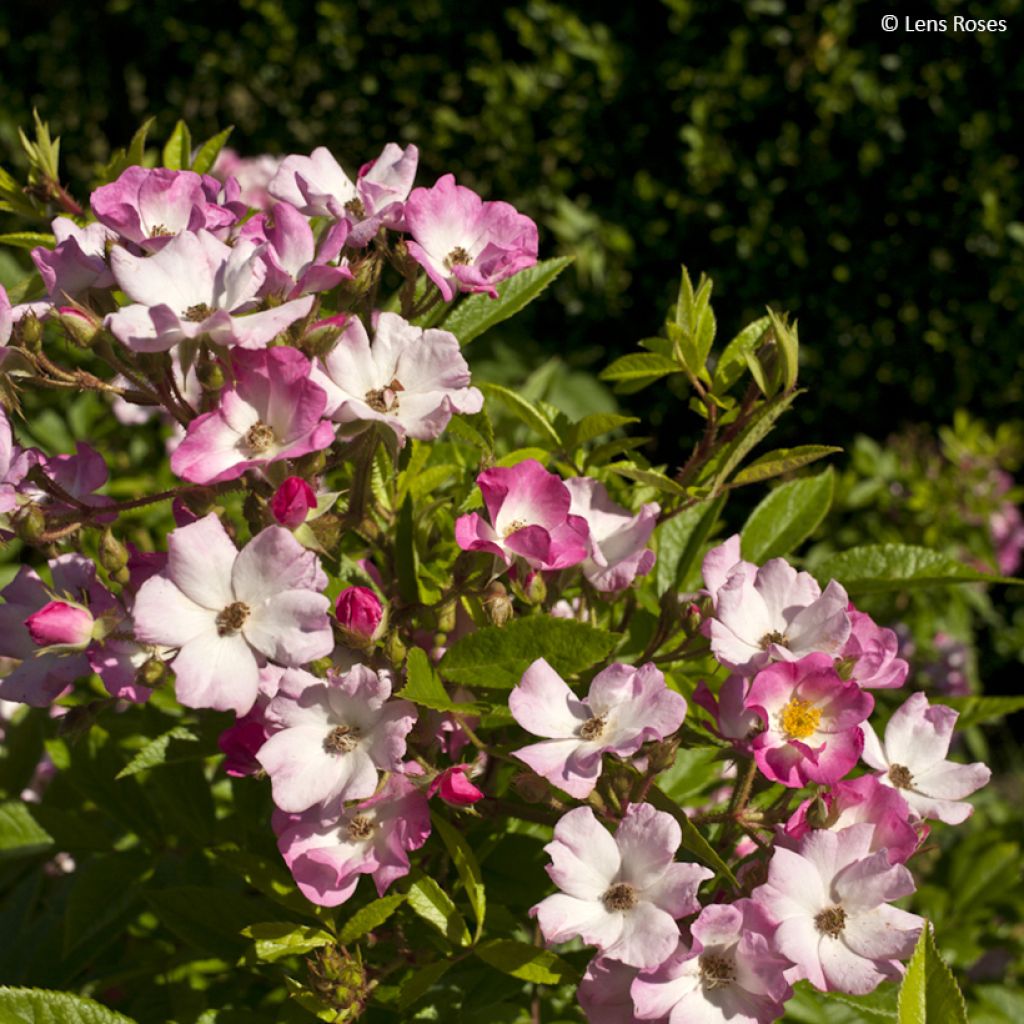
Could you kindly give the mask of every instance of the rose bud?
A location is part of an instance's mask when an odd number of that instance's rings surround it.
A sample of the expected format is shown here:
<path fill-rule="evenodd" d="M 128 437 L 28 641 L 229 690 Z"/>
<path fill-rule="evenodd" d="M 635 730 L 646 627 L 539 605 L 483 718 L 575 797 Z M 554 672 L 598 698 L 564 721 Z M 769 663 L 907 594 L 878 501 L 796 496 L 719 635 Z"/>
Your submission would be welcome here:
<path fill-rule="evenodd" d="M 380 600 L 371 589 L 360 586 L 352 586 L 341 591 L 336 601 L 336 617 L 345 634 L 360 644 L 371 642 L 379 636 L 384 613 Z"/>
<path fill-rule="evenodd" d="M 456 806 L 472 805 L 484 797 L 483 792 L 470 782 L 467 776 L 473 766 L 463 763 L 446 769 L 433 779 L 428 788 L 428 797 L 439 795 L 446 803 Z"/>
<path fill-rule="evenodd" d="M 83 607 L 60 601 L 51 601 L 28 617 L 24 622 L 34 642 L 40 646 L 58 645 L 84 649 L 92 639 L 94 620 L 90 612 Z"/>
<path fill-rule="evenodd" d="M 300 477 L 293 476 L 286 479 L 278 488 L 269 503 L 273 516 L 282 526 L 293 529 L 304 522 L 310 510 L 316 507 L 317 502 L 316 495 L 311 485 Z"/>

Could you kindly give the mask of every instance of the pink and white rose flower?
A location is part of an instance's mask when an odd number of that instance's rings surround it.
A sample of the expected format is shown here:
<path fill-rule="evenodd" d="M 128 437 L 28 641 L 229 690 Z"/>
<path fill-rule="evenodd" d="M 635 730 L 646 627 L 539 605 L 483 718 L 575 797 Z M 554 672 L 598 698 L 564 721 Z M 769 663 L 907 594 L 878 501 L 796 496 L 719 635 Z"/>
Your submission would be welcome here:
<path fill-rule="evenodd" d="M 545 740 L 512 753 L 555 786 L 582 800 L 592 792 L 602 771 L 603 756 L 608 752 L 624 759 L 636 753 L 645 742 L 662 739 L 678 730 L 688 710 L 685 699 L 666 685 L 664 675 L 651 662 L 639 668 L 614 663 L 594 677 L 587 697 L 579 699 L 544 658 L 534 660 L 508 698 L 511 713 L 520 726 Z"/>
<path fill-rule="evenodd" d="M 555 826 L 554 839 L 545 848 L 552 860 L 547 873 L 562 891 L 546 898 L 532 909 L 547 943 L 557 943 L 579 936 L 585 944 L 596 946 L 602 955 L 639 968 L 653 968 L 664 962 L 676 947 L 680 934 L 675 920 L 698 911 L 697 889 L 714 873 L 693 863 L 677 863 L 674 858 L 682 839 L 680 826 L 672 816 L 644 804 L 629 806 L 613 838 L 586 806 L 567 812 Z"/>
<path fill-rule="evenodd" d="M 964 798 L 988 783 L 992 773 L 984 763 L 959 764 L 946 759 L 958 713 L 945 705 L 930 705 L 925 695 L 919 692 L 912 695 L 888 720 L 882 742 L 869 722 L 863 723 L 864 747 L 862 756 L 865 762 L 879 773 L 878 778 L 882 784 L 897 789 L 914 814 L 922 818 L 938 819 L 948 824 L 960 824 L 972 814 L 973 808 Z"/>

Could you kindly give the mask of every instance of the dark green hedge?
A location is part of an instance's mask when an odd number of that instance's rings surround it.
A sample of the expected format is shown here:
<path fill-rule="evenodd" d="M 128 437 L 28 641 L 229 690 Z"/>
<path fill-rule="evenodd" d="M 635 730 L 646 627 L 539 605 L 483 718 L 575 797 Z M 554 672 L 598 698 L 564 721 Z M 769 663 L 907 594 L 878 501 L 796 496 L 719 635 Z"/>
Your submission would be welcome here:
<path fill-rule="evenodd" d="M 152 112 L 165 134 L 180 113 L 201 137 L 234 122 L 236 145 L 248 152 L 302 150 L 324 143 L 353 168 L 392 137 L 422 147 L 425 179 L 449 169 L 489 197 L 511 199 L 541 222 L 545 249 L 580 252 L 577 272 L 545 310 L 543 340 L 578 362 L 601 362 L 656 330 L 682 261 L 715 277 L 721 329 L 737 328 L 767 300 L 797 312 L 807 353 L 804 381 L 814 386 L 799 415 L 828 426 L 826 441 L 843 441 L 860 429 L 878 437 L 904 420 L 946 421 L 959 404 L 996 418 L 1020 402 L 1024 388 L 1024 231 L 1020 179 L 1024 12 L 1018 0 L 972 5 L 936 0 L 927 15 L 1005 18 L 1008 31 L 990 35 L 882 33 L 878 23 L 887 7 L 847 0 L 712 2 L 554 3 L 543 0 L 471 5 L 459 0 L 245 0 L 239 5 L 196 0 L 109 0 L 104 4 L 46 0 L 0 7 L 0 145 L 14 153 L 14 125 L 25 122 L 34 103 L 64 137 L 68 171 L 82 191 L 92 166 Z"/>

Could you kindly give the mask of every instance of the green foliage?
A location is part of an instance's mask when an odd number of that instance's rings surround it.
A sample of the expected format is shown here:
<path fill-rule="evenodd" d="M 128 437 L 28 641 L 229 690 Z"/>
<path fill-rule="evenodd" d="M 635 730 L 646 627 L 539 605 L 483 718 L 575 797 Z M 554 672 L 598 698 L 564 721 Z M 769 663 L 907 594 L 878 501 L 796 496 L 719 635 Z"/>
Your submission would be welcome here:
<path fill-rule="evenodd" d="M 818 475 L 789 482 L 774 489 L 752 512 L 741 532 L 741 545 L 744 558 L 759 564 L 769 559 L 791 553 L 810 535 L 826 516 L 832 500 L 834 476 L 830 468 Z"/>
<path fill-rule="evenodd" d="M 3 1015 L 4 1024 L 135 1024 L 130 1019 L 105 1007 L 97 1002 L 68 993 L 36 989 L 2 987 L 0 991 L 0 1011 Z"/>
<path fill-rule="evenodd" d="M 926 924 L 908 966 L 906 974 L 900 988 L 898 1004 L 898 1024 L 929 1024 L 934 1021 L 941 1021 L 950 1024 L 967 1024 L 968 1019 L 963 997 L 950 970 L 943 961 L 936 948 L 930 924 Z"/>

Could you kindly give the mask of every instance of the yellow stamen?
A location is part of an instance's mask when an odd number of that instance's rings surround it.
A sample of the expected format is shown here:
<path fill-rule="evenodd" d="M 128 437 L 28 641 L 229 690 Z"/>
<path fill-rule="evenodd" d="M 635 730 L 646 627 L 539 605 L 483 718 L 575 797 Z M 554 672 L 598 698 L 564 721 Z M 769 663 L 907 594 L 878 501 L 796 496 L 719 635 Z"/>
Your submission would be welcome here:
<path fill-rule="evenodd" d="M 783 710 L 780 717 L 782 728 L 789 738 L 801 740 L 808 738 L 817 730 L 821 717 L 822 712 L 809 701 L 794 697 Z"/>

